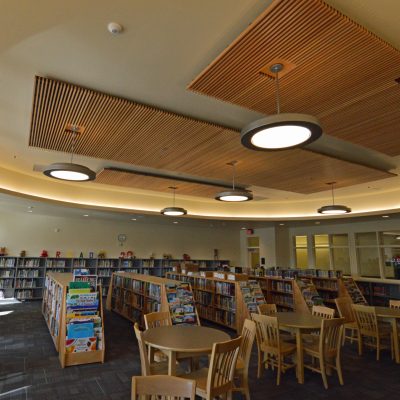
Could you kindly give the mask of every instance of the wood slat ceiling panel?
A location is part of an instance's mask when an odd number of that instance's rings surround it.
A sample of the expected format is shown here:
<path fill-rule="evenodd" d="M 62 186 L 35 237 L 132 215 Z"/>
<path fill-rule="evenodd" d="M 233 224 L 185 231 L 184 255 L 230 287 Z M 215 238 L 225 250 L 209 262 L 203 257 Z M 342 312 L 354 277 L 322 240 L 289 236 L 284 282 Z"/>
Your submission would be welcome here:
<path fill-rule="evenodd" d="M 175 180 L 134 174 L 125 172 L 108 170 L 104 169 L 98 174 L 96 179 L 96 183 L 100 183 L 112 185 L 154 191 L 171 193 L 172 197 L 172 190 L 168 187 L 177 187 L 176 194 L 177 198 L 181 195 L 185 195 L 212 198 L 218 192 L 226 189 L 222 187 L 212 186 L 195 183 L 184 182 Z"/>
<path fill-rule="evenodd" d="M 266 114 L 275 114 L 275 84 L 273 79 L 258 72 L 273 60 L 278 58 L 293 63 L 296 67 L 281 79 L 281 111 L 307 113 L 320 117 L 325 133 L 392 155 L 400 155 L 400 142 L 397 137 L 400 130 L 400 88 L 394 80 L 400 76 L 400 52 L 320 0 L 277 0 L 196 78 L 187 86 L 191 90 Z M 383 135 L 385 140 L 376 140 Z M 362 132 L 357 128 L 362 126 Z"/>
<path fill-rule="evenodd" d="M 338 181 L 337 188 L 390 177 L 389 173 L 379 171 L 305 151 L 300 149 L 269 153 L 251 151 L 240 145 L 239 132 L 232 129 L 168 112 L 59 81 L 36 76 L 36 80 L 29 145 L 45 149 L 67 152 L 71 149 L 71 135 L 64 132 L 67 124 L 76 124 L 84 127 L 84 132 L 80 136 L 75 149 L 76 154 L 97 158 L 193 175 L 200 177 L 230 181 L 232 170 L 225 164 L 238 159 L 237 180 L 244 185 L 259 186 L 308 194 L 326 190 L 325 182 Z"/>

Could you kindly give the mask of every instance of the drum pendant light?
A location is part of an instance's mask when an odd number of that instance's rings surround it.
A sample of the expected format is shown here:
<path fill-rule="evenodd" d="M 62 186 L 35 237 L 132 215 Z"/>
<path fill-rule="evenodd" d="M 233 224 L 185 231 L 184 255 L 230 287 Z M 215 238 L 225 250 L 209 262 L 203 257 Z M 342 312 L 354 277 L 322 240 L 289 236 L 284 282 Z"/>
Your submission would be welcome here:
<path fill-rule="evenodd" d="M 215 197 L 216 200 L 230 202 L 239 202 L 248 201 L 253 199 L 253 197 L 252 193 L 246 190 L 240 189 L 236 189 L 235 186 L 235 166 L 237 163 L 237 161 L 233 161 L 229 163 L 226 164 L 232 166 L 233 172 L 233 179 L 232 190 L 228 190 L 217 193 Z"/>
<path fill-rule="evenodd" d="M 334 194 L 334 184 L 337 182 L 329 182 L 328 185 L 331 185 L 332 200 L 332 204 L 330 205 L 322 206 L 322 207 L 318 209 L 318 213 L 326 215 L 339 215 L 349 213 L 352 211 L 349 207 L 342 205 L 335 205 Z"/>
<path fill-rule="evenodd" d="M 173 190 L 173 206 L 171 207 L 167 207 L 161 210 L 161 214 L 169 216 L 179 216 L 186 215 L 188 211 L 183 208 L 175 206 L 175 192 L 177 188 L 178 187 L 170 187 L 168 188 Z"/>
<path fill-rule="evenodd" d="M 317 119 L 311 115 L 292 113 L 280 113 L 279 80 L 279 74 L 283 69 L 283 64 L 277 63 L 270 66 L 270 71 L 275 74 L 276 92 L 276 100 L 277 114 L 266 117 L 252 122 L 243 128 L 241 132 L 241 143 L 246 147 L 253 150 L 257 150 L 266 151 L 288 149 L 303 146 L 316 140 L 322 135 L 322 129 Z"/>
<path fill-rule="evenodd" d="M 72 133 L 71 156 L 69 163 L 54 163 L 50 165 L 43 170 L 43 173 L 50 178 L 68 181 L 90 181 L 96 179 L 96 173 L 85 166 L 73 163 L 73 159 L 77 136 L 82 133 L 82 129 L 78 126 L 74 125 L 68 125 L 65 132 Z"/>

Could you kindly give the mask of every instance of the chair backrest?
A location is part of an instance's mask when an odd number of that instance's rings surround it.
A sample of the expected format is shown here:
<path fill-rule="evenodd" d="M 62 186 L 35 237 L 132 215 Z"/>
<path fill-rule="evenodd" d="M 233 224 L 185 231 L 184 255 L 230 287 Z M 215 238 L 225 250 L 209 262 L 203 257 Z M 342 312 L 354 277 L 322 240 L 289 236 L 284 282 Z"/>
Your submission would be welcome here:
<path fill-rule="evenodd" d="M 228 392 L 233 388 L 234 384 L 233 382 L 236 365 L 242 338 L 240 335 L 239 337 L 226 342 L 214 343 L 212 350 L 209 366 L 206 389 L 209 398 L 212 398 Z"/>
<path fill-rule="evenodd" d="M 352 304 L 352 306 L 357 324 L 361 334 L 365 335 L 370 336 L 378 337 L 379 333 L 378 328 L 378 324 L 375 309 L 373 306 L 368 306 L 356 304 Z"/>
<path fill-rule="evenodd" d="M 246 370 L 248 369 L 251 353 L 255 337 L 256 337 L 256 325 L 254 321 L 247 319 L 245 319 L 242 330 L 241 337 L 242 335 L 242 340 L 239 351 L 239 356 L 243 363 L 244 369 Z"/>
<path fill-rule="evenodd" d="M 332 308 L 327 307 L 323 306 L 319 306 L 313 305 L 312 310 L 312 315 L 320 317 L 324 319 L 330 319 L 334 318 L 335 312 L 336 311 Z"/>
<path fill-rule="evenodd" d="M 172 326 L 172 321 L 169 312 L 153 312 L 144 315 L 144 320 L 146 329 L 164 326 Z"/>
<path fill-rule="evenodd" d="M 257 306 L 257 310 L 259 314 L 266 315 L 272 315 L 277 313 L 277 308 L 276 304 L 270 304 L 264 303 L 266 304 L 260 304 Z"/>
<path fill-rule="evenodd" d="M 186 399 L 195 400 L 196 381 L 167 375 L 155 375 L 151 376 L 134 376 L 132 379 L 132 389 L 131 400 L 147 400 L 152 398 L 161 400 Z"/>
<path fill-rule="evenodd" d="M 134 329 L 135 333 L 138 343 L 140 357 L 141 365 L 142 376 L 149 376 L 150 374 L 150 368 L 148 356 L 146 346 L 143 340 L 142 334 L 143 335 L 142 331 L 140 331 L 138 323 L 134 323 Z"/>
<path fill-rule="evenodd" d="M 345 322 L 345 318 L 334 318 L 332 319 L 323 319 L 321 326 L 319 346 L 319 352 L 321 356 L 327 358 L 331 358 L 336 357 L 341 348 L 342 342 L 343 329 L 343 325 Z"/>
<path fill-rule="evenodd" d="M 257 314 L 252 314 L 252 318 L 256 324 L 259 343 L 263 343 L 263 345 L 269 353 L 274 354 L 278 354 L 280 351 L 280 340 L 279 325 L 277 317 Z"/>
<path fill-rule="evenodd" d="M 338 310 L 338 312 L 341 318 L 344 318 L 346 323 L 355 322 L 355 318 L 354 313 L 352 307 L 351 308 L 352 303 L 351 299 L 346 297 L 335 298 L 335 303 Z"/>
<path fill-rule="evenodd" d="M 389 307 L 392 308 L 396 309 L 400 309 L 400 300 L 389 300 Z"/>

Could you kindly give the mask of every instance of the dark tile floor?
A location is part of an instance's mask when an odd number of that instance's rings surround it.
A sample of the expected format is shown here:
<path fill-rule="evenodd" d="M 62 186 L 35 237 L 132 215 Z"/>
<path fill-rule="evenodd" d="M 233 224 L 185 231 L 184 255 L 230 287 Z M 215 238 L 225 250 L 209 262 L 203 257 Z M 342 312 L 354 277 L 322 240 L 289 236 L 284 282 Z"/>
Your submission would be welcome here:
<path fill-rule="evenodd" d="M 0 400 L 33 399 L 47 400 L 52 399 L 130 399 L 131 376 L 140 374 L 140 364 L 138 351 L 131 324 L 116 314 L 105 312 L 106 362 L 102 364 L 95 364 L 61 368 L 50 336 L 40 310 L 40 302 L 32 302 L 20 304 L 0 306 Z M 251 379 L 251 394 L 253 400 L 298 399 L 392 399 L 399 398 L 400 388 L 400 366 L 391 361 L 390 354 L 384 353 L 381 361 L 376 363 L 373 352 L 368 352 L 361 358 L 357 356 L 355 346 L 346 345 L 343 355 L 343 363 L 345 386 L 340 386 L 335 375 L 329 379 L 329 390 L 324 390 L 319 374 L 306 371 L 304 386 L 297 384 L 293 370 L 282 376 L 282 383 L 278 388 L 275 384 L 275 375 L 270 371 L 266 371 L 261 379 L 256 380 L 256 358 L 254 353 L 251 363 L 250 373 Z M 14 311 L 6 316 L 2 312 L 9 310 Z M 239 399 L 240 395 L 235 395 L 235 399 Z"/>

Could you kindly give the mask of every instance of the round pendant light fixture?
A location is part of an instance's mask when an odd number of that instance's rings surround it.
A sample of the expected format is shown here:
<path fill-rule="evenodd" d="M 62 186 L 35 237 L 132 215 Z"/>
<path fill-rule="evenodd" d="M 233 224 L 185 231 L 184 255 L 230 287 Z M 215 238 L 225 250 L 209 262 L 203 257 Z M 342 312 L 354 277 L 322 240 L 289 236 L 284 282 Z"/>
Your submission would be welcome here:
<path fill-rule="evenodd" d="M 270 66 L 270 71 L 275 74 L 276 90 L 276 100 L 277 114 L 266 117 L 252 122 L 243 128 L 241 132 L 241 141 L 244 146 L 253 150 L 267 151 L 288 149 L 303 146 L 316 140 L 322 135 L 322 129 L 317 119 L 310 115 L 294 113 L 280 113 L 279 80 L 279 74 L 283 69 L 283 64 L 277 63 Z"/>
<path fill-rule="evenodd" d="M 187 214 L 187 210 L 183 208 L 175 206 L 175 192 L 177 188 L 178 187 L 170 187 L 168 188 L 173 190 L 173 206 L 171 207 L 167 207 L 161 210 L 161 214 L 169 216 L 180 216 L 185 215 Z"/>
<path fill-rule="evenodd" d="M 96 173 L 87 167 L 82 165 L 73 163 L 73 159 L 77 136 L 82 133 L 82 129 L 78 126 L 74 125 L 68 125 L 66 131 L 67 132 L 72 134 L 71 154 L 71 158 L 69 163 L 54 163 L 46 167 L 43 171 L 44 175 L 45 175 L 51 178 L 68 181 L 88 181 L 95 180 L 96 176 Z"/>
<path fill-rule="evenodd" d="M 348 207 L 343 205 L 337 205 L 335 204 L 334 195 L 334 184 L 337 182 L 329 182 L 328 185 L 331 185 L 332 199 L 332 204 L 330 205 L 322 206 L 322 207 L 318 209 L 318 213 L 325 215 L 340 215 L 344 214 L 349 213 L 351 212 L 351 208 Z"/>
<path fill-rule="evenodd" d="M 227 163 L 227 165 L 232 166 L 233 172 L 233 179 L 232 190 L 227 190 L 217 193 L 215 197 L 216 200 L 228 202 L 238 202 L 249 201 L 253 199 L 253 197 L 252 193 L 246 190 L 242 189 L 236 189 L 235 186 L 235 167 L 237 163 L 237 161 L 233 161 L 229 163 Z"/>

